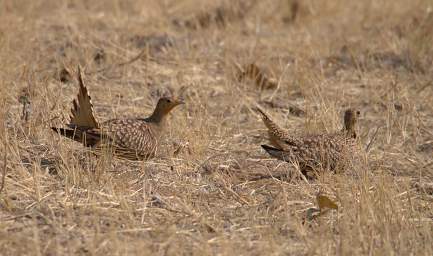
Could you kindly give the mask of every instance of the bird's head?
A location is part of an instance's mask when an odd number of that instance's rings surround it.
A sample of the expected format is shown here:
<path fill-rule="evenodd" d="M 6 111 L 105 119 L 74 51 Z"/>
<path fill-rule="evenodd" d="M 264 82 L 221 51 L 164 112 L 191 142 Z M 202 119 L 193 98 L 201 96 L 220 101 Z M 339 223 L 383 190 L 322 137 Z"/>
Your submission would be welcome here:
<path fill-rule="evenodd" d="M 155 112 L 162 115 L 168 114 L 173 108 L 181 104 L 185 104 L 184 103 L 182 100 L 172 97 L 163 97 L 159 99 L 159 100 L 156 107 Z"/>

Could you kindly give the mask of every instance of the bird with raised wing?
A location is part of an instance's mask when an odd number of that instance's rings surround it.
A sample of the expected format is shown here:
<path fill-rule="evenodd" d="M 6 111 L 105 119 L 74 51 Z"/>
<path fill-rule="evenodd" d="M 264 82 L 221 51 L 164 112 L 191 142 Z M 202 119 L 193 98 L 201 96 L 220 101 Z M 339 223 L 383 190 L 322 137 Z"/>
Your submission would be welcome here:
<path fill-rule="evenodd" d="M 258 111 L 262 114 L 262 119 L 267 127 L 271 143 L 275 146 L 262 145 L 262 148 L 269 154 L 277 159 L 296 164 L 298 164 L 301 170 L 305 174 L 311 171 L 328 170 L 337 171 L 343 169 L 347 164 L 351 155 L 355 151 L 356 145 L 356 132 L 355 127 L 359 115 L 359 111 L 355 111 L 351 109 L 346 109 L 344 116 L 344 126 L 342 130 L 337 132 L 300 136 L 295 136 L 291 135 L 277 125 L 261 110 Z"/>
<path fill-rule="evenodd" d="M 105 148 L 113 149 L 113 155 L 129 159 L 146 159 L 155 156 L 159 144 L 164 132 L 166 116 L 173 108 L 183 103 L 182 101 L 173 97 L 164 97 L 160 98 L 151 116 L 144 118 L 125 118 L 113 119 L 100 123 L 97 120 L 93 112 L 93 105 L 86 86 L 85 86 L 80 68 L 79 67 L 78 74 L 79 92 L 76 99 L 74 99 L 71 111 L 70 121 L 66 128 L 62 128 L 52 127 L 53 130 L 64 136 L 79 142 L 98 151 Z"/>

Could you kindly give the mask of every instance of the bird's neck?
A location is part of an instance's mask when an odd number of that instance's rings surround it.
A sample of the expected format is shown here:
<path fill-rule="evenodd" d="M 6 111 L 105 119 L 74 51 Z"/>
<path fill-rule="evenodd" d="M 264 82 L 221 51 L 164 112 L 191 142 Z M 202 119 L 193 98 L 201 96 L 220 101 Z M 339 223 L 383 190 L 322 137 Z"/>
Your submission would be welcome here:
<path fill-rule="evenodd" d="M 356 131 L 353 125 L 345 125 L 341 131 L 342 132 L 346 134 L 346 137 L 351 138 L 356 138 L 357 134 L 356 135 Z"/>
<path fill-rule="evenodd" d="M 165 118 L 167 114 L 167 112 L 163 110 L 156 108 L 152 114 L 148 119 L 148 121 L 156 124 L 159 125 L 164 122 Z"/>
<path fill-rule="evenodd" d="M 357 135 L 355 130 L 351 129 L 353 130 L 350 130 L 346 131 L 346 137 L 356 139 Z"/>

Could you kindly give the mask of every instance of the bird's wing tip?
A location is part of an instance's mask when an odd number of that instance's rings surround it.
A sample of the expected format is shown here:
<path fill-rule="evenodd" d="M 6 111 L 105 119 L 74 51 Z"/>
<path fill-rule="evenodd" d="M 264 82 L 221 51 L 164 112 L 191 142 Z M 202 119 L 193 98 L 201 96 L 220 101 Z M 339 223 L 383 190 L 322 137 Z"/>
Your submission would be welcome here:
<path fill-rule="evenodd" d="M 257 104 L 254 108 L 253 106 L 253 109 L 260 113 L 262 116 L 268 118 L 268 117 L 264 110 L 258 105 Z"/>
<path fill-rule="evenodd" d="M 280 151 L 279 149 L 272 147 L 268 145 L 262 144 L 261 147 L 267 151 L 271 150 L 275 150 Z"/>

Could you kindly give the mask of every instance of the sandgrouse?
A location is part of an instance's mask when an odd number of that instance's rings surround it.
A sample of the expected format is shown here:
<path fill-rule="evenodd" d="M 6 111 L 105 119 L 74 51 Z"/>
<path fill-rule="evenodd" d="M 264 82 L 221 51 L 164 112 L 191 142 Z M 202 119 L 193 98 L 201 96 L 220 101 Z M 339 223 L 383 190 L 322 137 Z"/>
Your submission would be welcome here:
<path fill-rule="evenodd" d="M 286 131 L 281 128 L 275 123 L 260 109 L 257 110 L 262 114 L 262 119 L 268 129 L 269 138 L 271 143 L 274 147 L 262 144 L 262 148 L 266 150 L 270 155 L 278 159 L 292 163 L 297 163 L 303 173 L 310 175 L 310 171 L 327 170 L 335 171 L 343 169 L 348 162 L 350 154 L 353 153 L 356 145 L 356 135 L 355 126 L 359 115 L 359 111 L 355 111 L 351 109 L 346 110 L 344 116 L 344 126 L 342 130 L 337 132 L 302 136 L 295 136 L 291 135 Z"/>
<path fill-rule="evenodd" d="M 71 110 L 70 122 L 66 128 L 60 128 L 52 127 L 53 130 L 62 135 L 69 138 L 82 143 L 87 147 L 91 147 L 99 151 L 104 148 L 111 148 L 116 156 L 129 159 L 140 160 L 150 158 L 155 155 L 159 142 L 163 134 L 165 117 L 175 107 L 183 102 L 177 99 L 169 97 L 164 97 L 160 98 L 151 116 L 146 118 L 129 118 L 113 119 L 100 123 L 96 119 L 93 113 L 93 107 L 89 93 L 84 83 L 80 68 L 78 68 L 78 74 L 79 92 L 76 99 L 73 100 L 73 107 Z"/>

